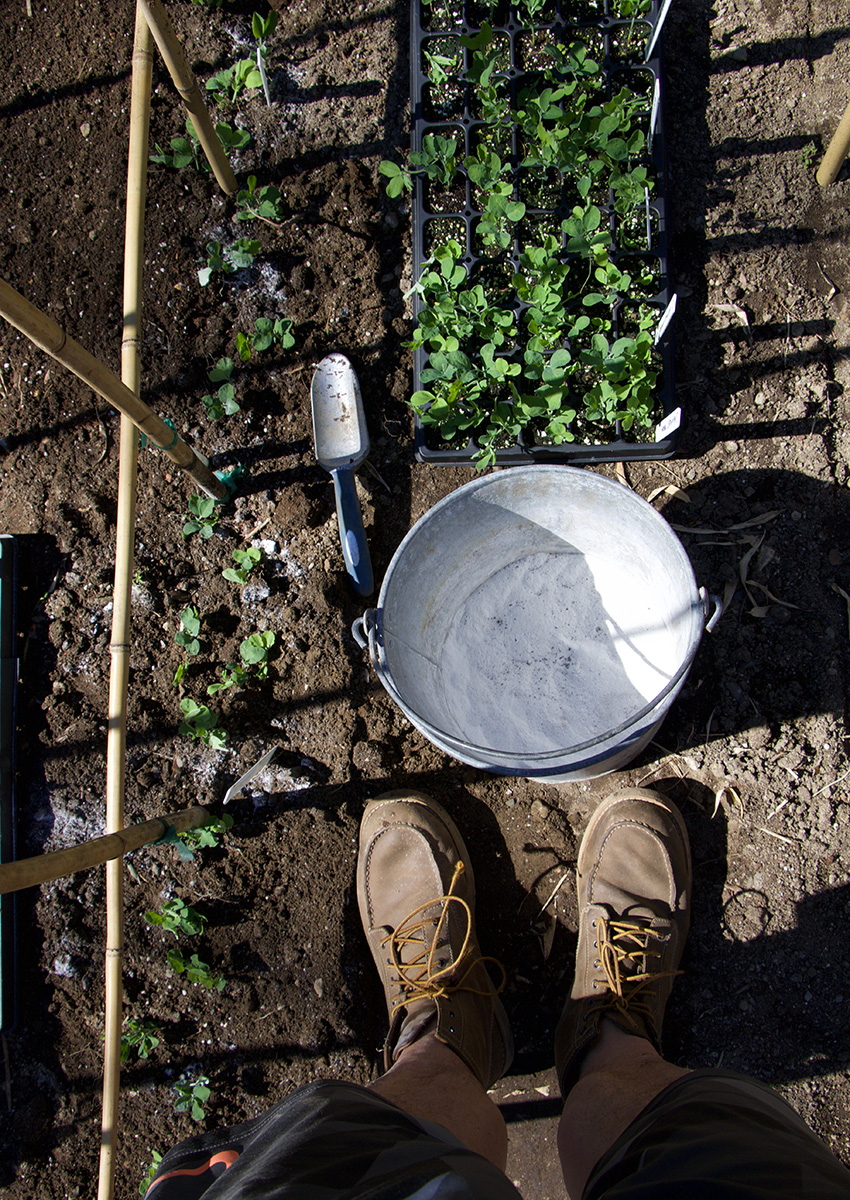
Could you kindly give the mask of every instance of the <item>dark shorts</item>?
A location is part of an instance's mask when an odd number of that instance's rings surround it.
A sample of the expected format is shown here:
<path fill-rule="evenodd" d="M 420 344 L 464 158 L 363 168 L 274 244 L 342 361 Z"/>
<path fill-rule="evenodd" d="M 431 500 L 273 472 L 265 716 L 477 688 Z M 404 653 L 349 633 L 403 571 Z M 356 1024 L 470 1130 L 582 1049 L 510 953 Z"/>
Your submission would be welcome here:
<path fill-rule="evenodd" d="M 416 1119 L 358 1085 L 319 1081 L 298 1090 L 261 1117 L 239 1126 L 187 1140 L 165 1155 L 147 1195 L 152 1200 L 302 1200 L 517 1200 L 519 1194 L 503 1173 L 463 1145 L 439 1125 Z M 723 1071 L 696 1071 L 667 1088 L 647 1107 L 596 1165 L 582 1200 L 840 1200 L 850 1199 L 850 1174 L 776 1092 L 746 1077 Z"/>

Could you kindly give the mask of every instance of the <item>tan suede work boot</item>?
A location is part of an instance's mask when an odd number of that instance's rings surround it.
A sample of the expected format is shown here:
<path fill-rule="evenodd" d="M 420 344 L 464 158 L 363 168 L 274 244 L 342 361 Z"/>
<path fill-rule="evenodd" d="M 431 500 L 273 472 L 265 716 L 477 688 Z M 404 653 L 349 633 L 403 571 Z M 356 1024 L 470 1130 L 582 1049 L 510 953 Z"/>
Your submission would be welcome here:
<path fill-rule="evenodd" d="M 582 1053 L 598 1037 L 602 1020 L 608 1018 L 627 1032 L 649 1039 L 659 1052 L 663 1015 L 681 958 L 689 924 L 692 873 L 688 835 L 679 810 L 660 794 L 643 789 L 617 792 L 602 803 L 591 818 L 580 847 L 577 866 L 578 940 L 574 985 L 562 1013 L 555 1035 L 555 1064 L 562 1093 L 565 1097 L 578 1078 Z"/>
<path fill-rule="evenodd" d="M 492 980 L 481 957 L 474 928 L 475 886 L 468 853 L 454 822 L 438 804 L 418 792 L 390 792 L 367 804 L 361 823 L 356 892 L 364 928 L 384 989 L 391 1023 L 383 1054 L 387 1070 L 405 1047 L 429 1031 L 456 1052 L 487 1090 L 506 1072 L 513 1055 L 513 1042 L 506 1014 L 497 994 L 504 985 L 504 969 L 496 962 L 501 978 L 497 987 Z"/>

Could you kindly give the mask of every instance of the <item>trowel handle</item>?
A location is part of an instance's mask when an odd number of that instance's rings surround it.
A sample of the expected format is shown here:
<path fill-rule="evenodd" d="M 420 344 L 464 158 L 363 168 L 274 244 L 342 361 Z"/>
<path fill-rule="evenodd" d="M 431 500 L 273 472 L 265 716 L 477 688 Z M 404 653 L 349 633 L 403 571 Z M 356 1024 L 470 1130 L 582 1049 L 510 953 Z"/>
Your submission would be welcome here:
<path fill-rule="evenodd" d="M 335 491 L 336 507 L 343 553 L 346 569 L 356 592 L 362 596 L 369 596 L 374 590 L 373 572 L 355 484 L 354 473 L 350 467 L 331 470 Z"/>

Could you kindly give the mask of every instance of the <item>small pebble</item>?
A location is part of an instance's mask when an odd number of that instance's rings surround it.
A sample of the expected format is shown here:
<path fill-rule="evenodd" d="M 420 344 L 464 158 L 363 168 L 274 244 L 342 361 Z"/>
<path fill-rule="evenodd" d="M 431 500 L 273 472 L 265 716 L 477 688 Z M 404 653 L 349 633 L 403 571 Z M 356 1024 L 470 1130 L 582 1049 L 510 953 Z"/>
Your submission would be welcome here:
<path fill-rule="evenodd" d="M 313 986 L 315 992 L 318 998 L 322 998 L 324 994 L 324 986 L 323 979 L 320 977 L 314 981 Z"/>
<path fill-rule="evenodd" d="M 730 452 L 734 452 L 738 450 L 739 446 L 737 442 L 733 440 L 724 442 L 724 449 Z"/>
<path fill-rule="evenodd" d="M 538 821 L 546 821 L 549 815 L 549 807 L 539 800 L 534 800 L 531 805 L 531 816 Z"/>
<path fill-rule="evenodd" d="M 80 131 L 83 137 L 87 138 L 91 132 L 91 126 L 89 122 L 84 122 L 80 127 Z"/>

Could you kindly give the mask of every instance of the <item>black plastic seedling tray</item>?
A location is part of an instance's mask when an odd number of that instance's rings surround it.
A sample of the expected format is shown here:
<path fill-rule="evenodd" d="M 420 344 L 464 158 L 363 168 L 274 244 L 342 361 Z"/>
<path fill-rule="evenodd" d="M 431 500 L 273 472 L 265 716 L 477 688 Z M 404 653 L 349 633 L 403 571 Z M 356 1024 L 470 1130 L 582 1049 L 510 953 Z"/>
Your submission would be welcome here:
<path fill-rule="evenodd" d="M 0 535 L 0 864 L 14 860 L 14 770 L 15 696 L 17 673 L 15 640 L 16 544 L 10 535 Z M 0 896 L 0 1031 L 9 1031 L 15 1023 L 16 1007 L 15 900 L 13 895 Z"/>
<path fill-rule="evenodd" d="M 675 392 L 672 315 L 676 308 L 668 266 L 667 160 L 663 58 L 663 28 L 653 37 L 662 7 L 654 0 L 649 10 L 633 19 L 609 14 L 609 0 L 550 0 L 532 27 L 515 4 L 492 4 L 475 0 L 413 0 L 411 30 L 412 151 L 421 151 L 427 134 L 457 137 L 459 161 L 473 152 L 483 122 L 473 109 L 474 91 L 459 72 L 436 104 L 425 66 L 424 51 L 440 52 L 448 39 L 479 33 L 485 20 L 499 37 L 510 60 L 506 75 L 512 100 L 534 69 L 529 54 L 529 38 L 567 42 L 579 39 L 589 45 L 604 74 L 606 98 L 623 86 L 652 96 L 651 144 L 645 157 L 655 182 L 646 206 L 645 244 L 626 246 L 618 243 L 618 221 L 612 203 L 600 206 L 612 232 L 611 258 L 626 271 L 629 257 L 649 261 L 659 281 L 656 293 L 640 300 L 658 310 L 660 335 L 656 347 L 660 368 L 655 395 L 654 427 L 629 435 L 617 424 L 592 431 L 593 440 L 552 445 L 521 432 L 514 444 L 496 451 L 497 466 L 534 462 L 586 464 L 670 458 L 675 453 L 681 416 Z M 429 181 L 415 175 L 412 201 L 413 231 L 413 278 L 418 281 L 439 225 L 466 248 L 462 263 L 471 281 L 486 274 L 493 262 L 476 245 L 476 225 L 481 215 L 471 181 L 461 172 L 447 202 L 435 203 Z M 417 413 L 415 423 L 415 453 L 418 460 L 450 465 L 473 462 L 478 447 L 472 438 L 463 445 L 443 442 L 435 425 L 424 425 Z M 526 220 L 556 224 L 571 214 L 575 200 L 562 182 L 544 207 L 526 206 Z M 522 151 L 516 125 L 507 125 L 503 144 L 509 157 L 515 197 L 521 197 Z M 627 63 L 619 49 L 636 25 L 646 31 L 648 45 L 653 42 L 650 59 Z M 425 388 L 420 375 L 430 359 L 426 347 L 414 350 L 414 391 Z M 515 267 L 522 247 L 520 224 L 506 258 Z M 413 293 L 414 318 L 424 306 L 421 296 Z M 520 323 L 524 304 L 514 295 L 514 310 Z M 625 302 L 619 301 L 613 308 L 615 327 Z M 462 51 L 468 68 L 471 51 Z"/>

